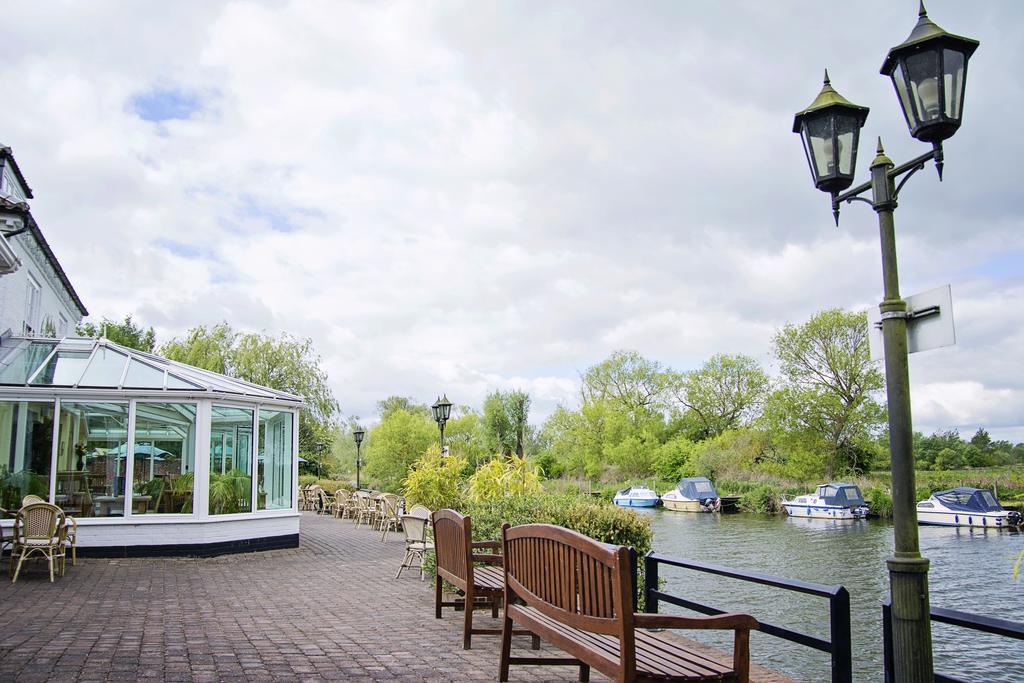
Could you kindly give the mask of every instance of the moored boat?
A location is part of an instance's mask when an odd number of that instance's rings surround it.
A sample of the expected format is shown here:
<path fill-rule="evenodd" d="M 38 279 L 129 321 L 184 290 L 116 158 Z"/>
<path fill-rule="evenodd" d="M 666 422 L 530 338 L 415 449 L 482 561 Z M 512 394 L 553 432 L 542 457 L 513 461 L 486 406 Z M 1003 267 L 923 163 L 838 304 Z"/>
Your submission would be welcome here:
<path fill-rule="evenodd" d="M 657 505 L 660 500 L 656 492 L 645 486 L 631 486 L 631 487 L 618 491 L 613 498 L 613 502 L 617 505 L 624 507 L 653 507 Z"/>
<path fill-rule="evenodd" d="M 665 508 L 670 510 L 688 512 L 706 512 L 727 511 L 735 508 L 738 497 L 720 497 L 717 492 L 713 483 L 707 477 L 688 477 L 680 480 L 674 489 L 662 495 L 661 500 Z"/>
<path fill-rule="evenodd" d="M 1001 528 L 1019 526 L 1024 520 L 1019 512 L 1004 510 L 990 490 L 965 487 L 958 487 L 932 494 L 928 499 L 917 504 L 917 515 L 919 524 L 930 525 L 993 528 Z"/>
<path fill-rule="evenodd" d="M 865 518 L 869 510 L 857 485 L 842 483 L 829 483 L 818 486 L 815 493 L 799 496 L 792 499 L 783 498 L 782 505 L 789 516 L 800 517 L 834 519 L 840 520 Z"/>

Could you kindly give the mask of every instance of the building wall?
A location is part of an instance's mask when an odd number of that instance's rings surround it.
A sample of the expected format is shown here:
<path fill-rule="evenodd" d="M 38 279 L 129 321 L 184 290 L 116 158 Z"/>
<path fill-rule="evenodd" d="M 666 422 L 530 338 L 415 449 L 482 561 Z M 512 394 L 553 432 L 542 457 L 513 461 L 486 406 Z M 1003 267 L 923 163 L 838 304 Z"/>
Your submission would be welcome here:
<path fill-rule="evenodd" d="M 37 335 L 44 333 L 44 325 L 50 321 L 57 336 L 74 333 L 75 328 L 82 320 L 81 313 L 67 292 L 60 279 L 29 231 L 8 239 L 9 244 L 21 262 L 21 267 L 13 273 L 0 276 L 0 334 L 9 329 L 15 334 L 27 332 L 26 325 Z M 38 300 L 35 306 L 30 306 L 30 292 L 38 287 Z"/>

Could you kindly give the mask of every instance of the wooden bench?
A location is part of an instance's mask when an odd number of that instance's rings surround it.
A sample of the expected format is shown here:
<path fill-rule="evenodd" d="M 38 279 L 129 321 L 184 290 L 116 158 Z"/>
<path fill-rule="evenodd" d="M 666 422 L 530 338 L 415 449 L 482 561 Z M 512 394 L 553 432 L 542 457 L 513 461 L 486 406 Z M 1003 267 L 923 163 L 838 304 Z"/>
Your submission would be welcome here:
<path fill-rule="evenodd" d="M 495 553 L 473 553 L 474 549 L 500 550 L 501 544 L 497 541 L 472 542 L 472 530 L 471 519 L 449 509 L 433 512 L 432 520 L 436 561 L 435 596 L 435 618 L 442 619 L 442 607 L 464 608 L 463 649 L 471 649 L 472 634 L 501 635 L 503 630 L 495 628 L 473 628 L 473 612 L 479 607 L 489 607 L 493 618 L 498 618 L 498 610 L 504 595 L 503 573 L 501 567 L 502 557 Z M 443 601 L 443 581 L 447 581 L 464 595 L 464 600 Z M 539 649 L 539 638 L 533 634 L 525 631 L 516 631 L 515 635 L 532 635 L 534 649 Z M 481 568 L 474 565 L 478 562 L 486 563 Z"/>
<path fill-rule="evenodd" d="M 746 614 L 729 614 L 707 617 L 690 617 L 634 613 L 629 550 L 625 547 L 605 545 L 574 531 L 552 525 L 534 524 L 503 528 L 505 603 L 499 674 L 500 681 L 508 681 L 510 664 L 579 665 L 579 681 L 588 681 L 591 666 L 615 681 L 736 681 L 746 683 L 749 679 L 749 630 L 758 628 L 758 621 Z M 685 646 L 680 638 L 644 629 L 722 629 L 735 631 L 733 659 L 731 667 Z M 568 658 L 509 657 L 513 623 L 526 628 L 572 656 Z"/>

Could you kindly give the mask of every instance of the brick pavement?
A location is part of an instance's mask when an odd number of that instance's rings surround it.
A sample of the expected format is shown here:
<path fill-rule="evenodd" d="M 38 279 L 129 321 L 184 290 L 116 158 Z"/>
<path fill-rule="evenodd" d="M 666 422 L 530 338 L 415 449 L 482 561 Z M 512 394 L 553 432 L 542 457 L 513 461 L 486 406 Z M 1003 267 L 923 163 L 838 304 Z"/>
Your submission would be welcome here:
<path fill-rule="evenodd" d="M 407 570 L 399 580 L 392 579 L 404 552 L 400 534 L 391 534 L 385 544 L 370 529 L 308 512 L 303 514 L 300 548 L 202 559 L 83 559 L 52 585 L 42 565 L 33 566 L 14 585 L 0 579 L 0 681 L 166 681 L 170 682 L 362 680 L 366 681 L 497 680 L 498 638 L 476 635 L 472 651 L 461 649 L 461 616 L 446 609 L 444 620 L 434 620 L 432 583 Z M 575 668 L 513 667 L 512 681 L 575 680 Z M 529 653 L 527 638 L 515 638 L 512 644 L 523 654 Z M 762 670 L 754 671 L 758 681 L 784 681 Z M 492 621 L 484 610 L 477 617 L 482 625 Z"/>

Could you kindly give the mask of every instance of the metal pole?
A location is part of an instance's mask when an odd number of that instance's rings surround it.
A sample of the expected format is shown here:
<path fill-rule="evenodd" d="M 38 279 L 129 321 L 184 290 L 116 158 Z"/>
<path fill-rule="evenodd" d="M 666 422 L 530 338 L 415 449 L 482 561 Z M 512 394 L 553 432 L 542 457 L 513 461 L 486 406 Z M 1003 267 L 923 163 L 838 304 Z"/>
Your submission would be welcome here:
<path fill-rule="evenodd" d="M 897 206 L 893 179 L 890 174 L 894 164 L 885 154 L 879 139 L 878 153 L 871 166 L 873 206 L 878 215 L 881 241 L 884 299 L 880 305 L 884 345 L 895 540 L 895 554 L 887 562 L 890 578 L 894 672 L 896 682 L 932 683 L 933 678 L 932 648 L 927 574 L 930 562 L 920 555 L 916 511 L 916 492 L 913 454 L 907 335 L 907 304 L 900 298 L 893 212 Z"/>
<path fill-rule="evenodd" d="M 440 443 L 442 455 L 444 451 L 444 433 L 445 421 L 439 421 L 440 435 Z"/>
<path fill-rule="evenodd" d="M 357 441 L 357 457 L 356 461 L 357 473 L 357 480 L 356 484 L 357 486 L 357 490 L 361 490 L 360 481 L 360 473 L 361 459 L 360 454 L 361 448 L 361 444 Z"/>

